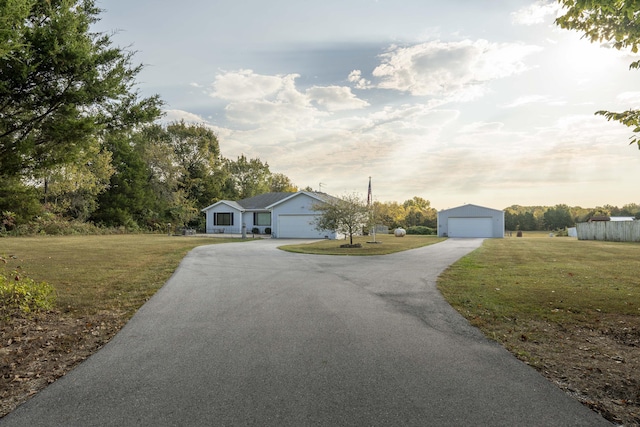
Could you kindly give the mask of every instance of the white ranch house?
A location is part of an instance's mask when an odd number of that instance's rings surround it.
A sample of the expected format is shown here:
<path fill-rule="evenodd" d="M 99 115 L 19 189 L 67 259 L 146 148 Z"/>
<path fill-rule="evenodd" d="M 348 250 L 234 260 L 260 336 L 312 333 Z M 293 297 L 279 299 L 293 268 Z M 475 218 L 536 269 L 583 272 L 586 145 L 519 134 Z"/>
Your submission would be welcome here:
<path fill-rule="evenodd" d="M 247 233 L 252 233 L 253 229 L 257 228 L 260 234 L 271 233 L 272 237 L 283 238 L 305 238 L 334 239 L 341 237 L 331 230 L 319 231 L 315 229 L 314 221 L 320 213 L 312 209 L 314 205 L 328 202 L 335 198 L 324 193 L 305 191 L 300 191 L 296 193 L 275 192 L 235 201 L 221 200 L 201 210 L 206 214 L 206 233 L 216 233 L 241 234 L 244 226 Z"/>

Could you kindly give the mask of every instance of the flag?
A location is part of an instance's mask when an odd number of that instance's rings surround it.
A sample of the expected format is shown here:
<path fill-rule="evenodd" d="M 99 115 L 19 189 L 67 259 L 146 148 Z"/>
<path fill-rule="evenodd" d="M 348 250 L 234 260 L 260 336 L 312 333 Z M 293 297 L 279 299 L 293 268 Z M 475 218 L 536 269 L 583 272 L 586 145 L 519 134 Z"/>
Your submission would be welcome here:
<path fill-rule="evenodd" d="M 372 202 L 372 196 L 371 181 L 371 177 L 369 177 L 368 191 L 367 202 L 367 206 L 370 206 Z"/>

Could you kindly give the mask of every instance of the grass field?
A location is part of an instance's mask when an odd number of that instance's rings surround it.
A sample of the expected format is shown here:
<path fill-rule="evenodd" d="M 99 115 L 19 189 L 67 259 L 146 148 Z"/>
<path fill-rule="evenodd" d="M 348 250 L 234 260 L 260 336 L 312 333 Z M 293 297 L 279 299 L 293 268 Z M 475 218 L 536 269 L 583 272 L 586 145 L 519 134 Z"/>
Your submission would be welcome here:
<path fill-rule="evenodd" d="M 437 243 L 446 239 L 434 236 L 412 235 L 407 235 L 403 237 L 395 237 L 394 235 L 385 234 L 381 235 L 376 235 L 375 243 L 368 243 L 373 241 L 373 236 L 354 236 L 354 244 L 360 243 L 362 248 L 340 248 L 340 245 L 350 242 L 347 240 L 324 240 L 313 243 L 281 246 L 280 249 L 291 252 L 326 255 L 360 256 L 381 255 L 393 253 L 425 246 Z"/>
<path fill-rule="evenodd" d="M 481 326 L 509 319 L 513 321 L 535 319 L 566 324 L 589 322 L 595 317 L 610 314 L 640 316 L 640 284 L 638 278 L 640 267 L 640 244 L 584 241 L 568 238 L 546 238 L 518 238 L 486 240 L 481 248 L 457 262 L 441 276 L 438 283 L 441 291 L 452 305 L 468 315 L 474 324 Z"/>
<path fill-rule="evenodd" d="M 129 316 L 163 285 L 189 250 L 199 245 L 225 243 L 240 239 L 205 238 L 144 234 L 131 235 L 77 236 L 49 236 L 0 239 L 0 256 L 7 260 L 6 264 L 0 263 L 0 268 L 7 272 L 17 269 L 33 279 L 49 283 L 56 289 L 58 310 L 79 315 L 94 314 L 102 310 L 113 310 Z"/>

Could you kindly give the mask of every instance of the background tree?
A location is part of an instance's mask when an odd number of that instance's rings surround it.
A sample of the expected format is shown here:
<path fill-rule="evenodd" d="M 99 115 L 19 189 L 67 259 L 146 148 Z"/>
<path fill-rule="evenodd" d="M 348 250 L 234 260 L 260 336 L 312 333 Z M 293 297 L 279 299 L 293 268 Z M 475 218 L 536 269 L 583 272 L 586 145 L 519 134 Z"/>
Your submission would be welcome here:
<path fill-rule="evenodd" d="M 270 180 L 270 192 L 297 192 L 298 188 L 287 176 L 281 173 L 272 173 Z"/>
<path fill-rule="evenodd" d="M 257 158 L 248 160 L 244 155 L 240 155 L 236 161 L 226 160 L 225 166 L 229 174 L 229 181 L 228 185 L 233 191 L 236 199 L 242 199 L 252 197 L 269 191 L 271 174 L 268 164 L 263 162 Z"/>
<path fill-rule="evenodd" d="M 218 138 L 212 130 L 203 125 L 193 124 L 187 124 L 183 121 L 170 123 L 166 128 L 169 143 L 173 153 L 173 163 L 179 166 L 180 177 L 179 182 L 179 187 L 184 193 L 186 198 L 197 212 L 199 207 L 207 206 L 220 193 L 221 183 L 214 178 L 216 170 L 222 166 L 219 143 Z"/>
<path fill-rule="evenodd" d="M 554 207 L 549 209 L 545 212 L 543 216 L 545 225 L 548 230 L 553 230 L 562 229 L 574 226 L 575 222 L 571 214 L 569 206 L 565 205 L 557 205 Z"/>
<path fill-rule="evenodd" d="M 565 7 L 565 14 L 556 19 L 556 24 L 562 28 L 581 31 L 591 42 L 609 42 L 611 46 L 619 50 L 629 48 L 633 53 L 637 53 L 640 40 L 640 17 L 638 0 L 601 0 L 595 1 L 573 0 L 558 0 Z M 595 113 L 604 116 L 609 120 L 614 120 L 632 128 L 635 135 L 640 131 L 640 110 L 630 109 L 619 113 L 600 110 Z M 637 143 L 640 150 L 640 137 L 633 135 L 630 144 Z M 640 67 L 640 60 L 630 63 L 630 69 L 636 69 Z"/>
<path fill-rule="evenodd" d="M 100 144 L 95 139 L 92 144 L 80 152 L 75 163 L 58 166 L 49 171 L 44 171 L 42 192 L 45 205 L 55 213 L 71 219 L 86 221 L 95 210 L 97 206 L 97 196 L 108 188 L 114 169 L 111 163 L 112 154 L 108 151 L 101 150 Z"/>
<path fill-rule="evenodd" d="M 141 134 L 130 135 L 123 133 L 116 133 L 105 139 L 105 147 L 111 152 L 113 157 L 112 164 L 115 171 L 111 177 L 108 190 L 98 196 L 98 208 L 91 219 L 106 226 L 123 226 L 134 229 L 142 227 L 157 228 L 162 226 L 166 221 L 163 211 L 169 208 L 159 197 L 154 186 L 148 184 L 153 181 L 153 173 L 146 161 L 145 156 L 144 145 L 140 142 Z"/>
<path fill-rule="evenodd" d="M 387 226 L 390 228 L 395 228 L 404 226 L 406 212 L 404 206 L 396 202 L 383 202 L 373 201 L 373 208 L 376 218 L 379 223 Z"/>
<path fill-rule="evenodd" d="M 406 227 L 419 226 L 436 227 L 437 221 L 437 211 L 430 206 L 430 201 L 416 196 L 411 199 L 405 201 L 403 204 L 405 211 L 405 217 L 403 226 Z"/>
<path fill-rule="evenodd" d="M 350 244 L 353 245 L 353 236 L 361 232 L 366 228 L 370 219 L 370 210 L 365 201 L 355 194 L 351 194 L 338 198 L 331 199 L 324 203 L 315 204 L 312 208 L 320 213 L 315 222 L 315 228 L 320 231 L 329 230 L 349 236 Z"/>
<path fill-rule="evenodd" d="M 636 219 L 640 219 L 640 204 L 634 203 L 623 205 L 621 215 L 624 216 L 632 216 L 636 218 Z"/>

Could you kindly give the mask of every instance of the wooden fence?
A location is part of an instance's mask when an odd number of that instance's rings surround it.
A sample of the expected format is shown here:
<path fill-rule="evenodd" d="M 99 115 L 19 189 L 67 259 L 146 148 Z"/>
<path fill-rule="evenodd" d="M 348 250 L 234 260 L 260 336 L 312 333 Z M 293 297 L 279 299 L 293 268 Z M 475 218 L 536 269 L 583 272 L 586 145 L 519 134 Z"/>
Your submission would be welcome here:
<path fill-rule="evenodd" d="M 607 241 L 630 242 L 640 242 L 640 221 L 599 221 L 580 223 L 577 224 L 577 236 L 579 240 L 596 240 Z"/>

